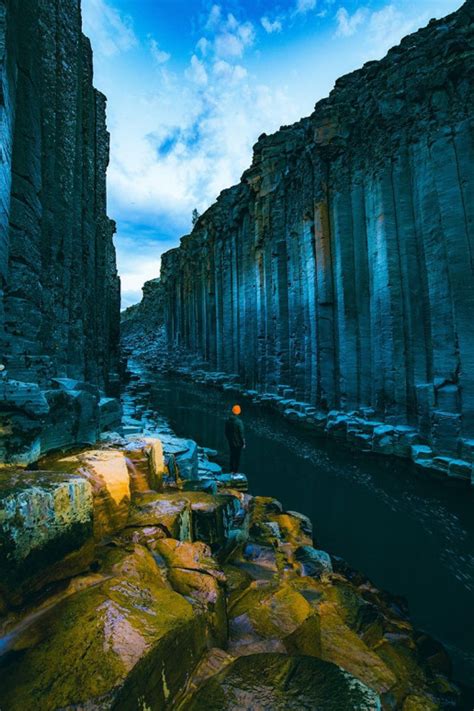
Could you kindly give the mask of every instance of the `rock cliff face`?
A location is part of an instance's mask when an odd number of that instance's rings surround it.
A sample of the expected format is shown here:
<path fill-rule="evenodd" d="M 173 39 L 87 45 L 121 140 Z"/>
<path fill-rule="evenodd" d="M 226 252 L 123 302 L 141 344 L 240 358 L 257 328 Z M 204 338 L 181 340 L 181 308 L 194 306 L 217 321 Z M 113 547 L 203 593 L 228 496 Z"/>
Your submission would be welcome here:
<path fill-rule="evenodd" d="M 81 33 L 80 0 L 24 2 L 17 0 L 0 0 L 0 360 L 6 367 L 7 377 L 1 381 L 0 412 L 2 419 L 1 461 L 29 462 L 40 452 L 76 441 L 94 441 L 99 425 L 99 389 L 113 395 L 117 389 L 120 285 L 117 275 L 113 242 L 114 224 L 106 215 L 106 173 L 110 142 L 105 123 L 105 98 L 92 85 L 92 55 L 89 41 Z"/>
<path fill-rule="evenodd" d="M 437 453 L 469 457 L 474 433 L 474 352 L 473 115 L 474 3 L 470 0 L 457 12 L 407 37 L 380 62 L 369 62 L 361 69 L 338 80 L 329 98 L 319 102 L 311 116 L 270 136 L 262 135 L 255 147 L 253 163 L 238 185 L 223 192 L 177 249 L 163 256 L 161 279 L 164 318 L 171 347 L 180 346 L 204 359 L 212 369 L 237 374 L 247 388 L 279 394 L 284 384 L 288 396 L 315 406 L 321 411 L 357 412 L 390 425 L 410 424 Z"/>
<path fill-rule="evenodd" d="M 160 279 L 156 278 L 149 281 L 145 282 L 142 289 L 143 295 L 141 302 L 130 307 L 121 313 L 121 335 L 124 342 L 144 336 L 154 337 L 158 331 L 162 330 L 164 325 L 163 319 L 164 315 L 163 310 L 163 291 L 161 285 Z"/>

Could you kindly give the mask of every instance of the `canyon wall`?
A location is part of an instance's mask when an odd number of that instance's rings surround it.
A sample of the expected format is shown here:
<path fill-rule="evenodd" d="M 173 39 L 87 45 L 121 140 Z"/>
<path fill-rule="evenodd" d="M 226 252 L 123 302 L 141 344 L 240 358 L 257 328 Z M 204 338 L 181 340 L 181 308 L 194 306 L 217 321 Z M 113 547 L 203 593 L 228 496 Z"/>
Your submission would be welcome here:
<path fill-rule="evenodd" d="M 93 88 L 91 45 L 81 32 L 80 0 L 0 0 L 0 361 L 6 368 L 0 381 L 0 408 L 1 426 L 0 461 L 25 463 L 42 452 L 76 442 L 93 441 L 100 427 L 100 408 L 112 409 L 104 394 L 118 394 L 120 284 L 117 276 L 113 240 L 115 225 L 106 215 L 106 172 L 109 155 L 109 138 L 105 123 L 105 97 Z"/>
<path fill-rule="evenodd" d="M 380 425 L 411 425 L 419 436 L 411 442 L 430 444 L 437 453 L 472 457 L 474 430 L 474 321 L 473 28 L 474 3 L 470 0 L 457 12 L 403 39 L 385 58 L 339 79 L 329 97 L 317 103 L 313 115 L 270 136 L 262 135 L 254 149 L 253 162 L 237 186 L 223 192 L 179 247 L 163 256 L 160 287 L 170 347 L 181 347 L 206 361 L 210 369 L 235 374 L 246 387 L 269 393 L 285 393 L 324 412 L 356 412 Z"/>

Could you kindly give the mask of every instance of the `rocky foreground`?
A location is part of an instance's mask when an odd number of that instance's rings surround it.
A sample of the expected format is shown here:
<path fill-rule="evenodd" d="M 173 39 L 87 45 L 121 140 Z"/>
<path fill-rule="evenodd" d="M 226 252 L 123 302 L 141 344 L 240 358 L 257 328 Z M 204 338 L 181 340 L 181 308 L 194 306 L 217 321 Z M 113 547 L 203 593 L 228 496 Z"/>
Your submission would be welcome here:
<path fill-rule="evenodd" d="M 449 679 L 450 661 L 439 643 L 412 628 L 402 602 L 375 588 L 368 580 L 316 546 L 309 519 L 296 512 L 286 511 L 276 499 L 249 496 L 244 475 L 226 476 L 212 460 L 214 453 L 173 435 L 164 423 L 153 420 L 153 413 L 134 410 L 133 397 L 147 386 L 135 377 L 124 400 L 127 417 L 122 433 L 107 433 L 96 447 L 40 460 L 35 471 L 3 471 L 0 475 L 0 708 L 4 711 L 70 709 L 303 709 L 401 709 L 411 711 L 457 708 L 458 694 Z"/>

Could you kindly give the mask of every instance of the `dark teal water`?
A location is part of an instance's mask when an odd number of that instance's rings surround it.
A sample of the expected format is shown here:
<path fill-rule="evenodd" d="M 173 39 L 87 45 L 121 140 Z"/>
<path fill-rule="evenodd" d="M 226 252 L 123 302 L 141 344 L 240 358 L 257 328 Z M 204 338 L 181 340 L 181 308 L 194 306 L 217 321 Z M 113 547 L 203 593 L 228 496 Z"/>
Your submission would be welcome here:
<path fill-rule="evenodd" d="M 277 415 L 243 402 L 243 416 L 246 428 L 247 447 L 244 451 L 241 469 L 249 477 L 251 494 L 276 496 L 287 509 L 301 511 L 312 518 L 317 545 L 344 558 L 351 566 L 364 572 L 377 586 L 407 598 L 412 619 L 418 628 L 425 630 L 444 643 L 454 662 L 456 679 L 474 687 L 474 491 L 414 475 L 404 461 L 356 454 L 332 442 L 325 442 L 300 431 Z M 219 450 L 222 462 L 227 463 L 227 450 L 223 432 L 225 419 L 232 401 L 226 394 L 185 381 L 157 378 L 152 389 L 152 405 L 167 418 L 176 433 L 196 440 L 199 444 Z"/>

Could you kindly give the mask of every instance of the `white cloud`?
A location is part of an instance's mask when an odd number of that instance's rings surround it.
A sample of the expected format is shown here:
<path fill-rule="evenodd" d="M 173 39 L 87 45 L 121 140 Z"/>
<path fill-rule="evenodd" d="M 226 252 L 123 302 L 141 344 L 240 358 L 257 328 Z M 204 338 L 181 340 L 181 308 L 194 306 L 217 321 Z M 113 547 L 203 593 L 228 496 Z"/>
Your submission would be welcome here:
<path fill-rule="evenodd" d="M 270 34 L 277 32 L 281 32 L 282 28 L 282 23 L 278 18 L 272 21 L 267 17 L 265 16 L 261 18 L 261 23 L 265 31 Z"/>
<path fill-rule="evenodd" d="M 137 241 L 135 237 L 127 232 L 116 238 L 117 259 L 119 272 L 121 276 L 122 302 L 123 309 L 141 300 L 143 283 L 151 279 L 156 278 L 159 274 L 161 262 L 160 256 L 164 251 L 173 247 L 175 243 L 170 240 L 158 240 L 150 238 L 143 238 Z"/>
<path fill-rule="evenodd" d="M 202 29 L 206 36 L 202 36 L 183 75 L 166 70 L 167 84 L 158 84 L 151 93 L 145 80 L 131 92 L 121 92 L 119 118 L 116 126 L 111 126 L 112 146 L 109 173 L 109 212 L 118 220 L 135 221 L 161 229 L 165 219 L 176 236 L 190 228 L 191 214 L 194 207 L 202 212 L 213 202 L 221 190 L 235 183 L 251 162 L 252 148 L 259 133 L 275 129 L 294 118 L 294 108 L 279 84 L 274 90 L 259 83 L 248 72 L 244 55 L 254 42 L 254 26 L 231 15 L 224 16 L 217 9 L 212 11 L 212 31 L 208 30 L 209 20 Z M 136 280 L 136 268 L 127 279 Z M 131 273 L 127 266 L 126 275 Z"/>
<path fill-rule="evenodd" d="M 211 31 L 217 27 L 221 20 L 222 10 L 220 6 L 216 4 L 214 4 L 211 9 L 205 28 L 206 30 Z"/>
<path fill-rule="evenodd" d="M 351 37 L 363 31 L 364 35 L 364 42 L 360 56 L 361 64 L 368 59 L 380 59 L 393 46 L 400 42 L 401 38 L 423 26 L 428 22 L 432 13 L 428 10 L 420 13 L 420 7 L 416 5 L 403 12 L 391 3 L 375 11 L 370 11 L 365 7 L 358 8 L 352 15 L 343 7 L 339 8 L 336 14 L 337 28 L 335 33 L 337 37 Z"/>
<path fill-rule="evenodd" d="M 196 45 L 196 49 L 203 55 L 206 55 L 209 49 L 211 43 L 205 37 L 201 37 L 199 41 L 198 41 Z"/>
<path fill-rule="evenodd" d="M 218 31 L 214 39 L 213 43 L 215 54 L 219 57 L 231 57 L 241 58 L 247 48 L 253 44 L 255 37 L 255 32 L 252 23 L 248 22 L 238 22 L 234 15 L 229 14 L 226 21 L 221 23 L 218 27 Z"/>
<path fill-rule="evenodd" d="M 196 55 L 192 55 L 191 62 L 189 67 L 186 71 L 186 77 L 191 81 L 198 86 L 205 86 L 208 81 L 208 77 L 206 69 L 204 64 Z"/>
<path fill-rule="evenodd" d="M 221 79 L 224 78 L 229 81 L 238 82 L 247 77 L 247 70 L 242 65 L 233 65 L 223 60 L 217 60 L 214 64 L 212 68 L 214 75 Z"/>
<path fill-rule="evenodd" d="M 240 39 L 236 35 L 227 32 L 223 32 L 215 39 L 215 50 L 217 55 L 221 57 L 241 57 L 244 50 L 244 46 Z"/>
<path fill-rule="evenodd" d="M 160 49 L 158 42 L 152 36 L 149 40 L 150 54 L 151 52 L 152 57 L 156 64 L 161 65 L 165 64 L 171 58 L 170 54 Z"/>
<path fill-rule="evenodd" d="M 426 24 L 430 13 L 426 13 L 422 16 L 417 15 L 414 17 L 406 16 L 392 4 L 390 4 L 371 14 L 369 24 L 369 31 L 375 41 L 385 49 L 399 42 L 400 38 Z"/>
<path fill-rule="evenodd" d="M 299 14 L 304 14 L 310 11 L 315 9 L 318 0 L 297 0 L 296 5 L 295 12 Z"/>
<path fill-rule="evenodd" d="M 82 6 L 83 18 L 83 29 L 85 33 L 92 41 L 95 52 L 110 57 L 135 47 L 139 43 L 134 32 L 131 19 L 123 15 L 115 8 L 104 0 L 83 0 Z"/>
<path fill-rule="evenodd" d="M 367 8 L 358 8 L 351 16 L 343 6 L 337 10 L 336 17 L 338 26 L 336 31 L 337 36 L 349 37 L 355 34 L 361 24 L 363 24 L 367 18 L 368 14 Z"/>

